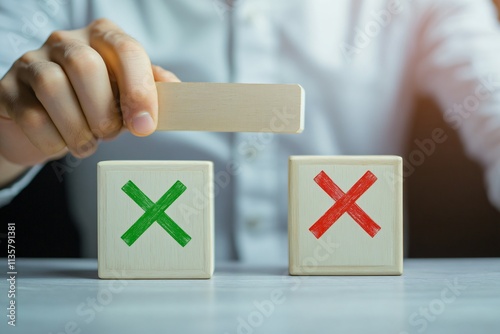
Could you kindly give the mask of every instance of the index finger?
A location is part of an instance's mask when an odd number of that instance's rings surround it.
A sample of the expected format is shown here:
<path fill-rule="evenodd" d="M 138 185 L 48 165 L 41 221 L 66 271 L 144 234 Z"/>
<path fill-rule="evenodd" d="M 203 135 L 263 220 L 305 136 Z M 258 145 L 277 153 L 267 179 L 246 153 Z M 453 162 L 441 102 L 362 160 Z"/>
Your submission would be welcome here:
<path fill-rule="evenodd" d="M 119 93 L 121 110 L 125 124 L 132 133 L 137 136 L 145 136 L 151 134 L 157 127 L 158 100 L 151 62 L 146 52 L 140 44 L 116 25 L 107 19 L 100 19 L 89 25 L 89 34 L 90 46 L 98 52 L 104 60 L 112 76 L 116 77 Z"/>

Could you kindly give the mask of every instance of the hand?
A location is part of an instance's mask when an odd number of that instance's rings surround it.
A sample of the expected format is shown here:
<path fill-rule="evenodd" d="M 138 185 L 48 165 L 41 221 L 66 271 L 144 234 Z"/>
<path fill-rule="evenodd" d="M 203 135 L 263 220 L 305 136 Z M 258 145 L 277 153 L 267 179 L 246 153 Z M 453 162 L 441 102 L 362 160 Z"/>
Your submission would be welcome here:
<path fill-rule="evenodd" d="M 156 129 L 158 108 L 155 81 L 179 81 L 175 75 L 157 66 L 151 65 L 150 59 L 140 44 L 109 20 L 100 18 L 81 30 L 53 32 L 40 49 L 28 52 L 16 61 L 8 72 L 0 81 L 0 157 L 8 162 L 11 169 L 13 164 L 21 171 L 21 166 L 29 166 L 62 156 L 69 151 L 76 157 L 85 158 L 95 152 L 100 139 L 111 139 L 118 135 L 124 126 L 136 136 L 147 136 Z M 8 182 L 0 176 L 0 184 Z M 0 163 L 0 172 L 5 164 Z"/>

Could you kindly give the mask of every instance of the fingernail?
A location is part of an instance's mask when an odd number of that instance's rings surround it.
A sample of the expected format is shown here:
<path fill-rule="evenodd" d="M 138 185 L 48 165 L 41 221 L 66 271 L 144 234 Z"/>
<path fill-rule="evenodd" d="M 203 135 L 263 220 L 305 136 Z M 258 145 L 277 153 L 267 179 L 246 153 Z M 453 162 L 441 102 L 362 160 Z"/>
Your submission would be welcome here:
<path fill-rule="evenodd" d="M 135 116 L 132 120 L 132 127 L 135 132 L 139 134 L 145 135 L 149 134 L 155 130 L 155 125 L 153 120 L 151 116 L 148 112 L 142 112 Z"/>

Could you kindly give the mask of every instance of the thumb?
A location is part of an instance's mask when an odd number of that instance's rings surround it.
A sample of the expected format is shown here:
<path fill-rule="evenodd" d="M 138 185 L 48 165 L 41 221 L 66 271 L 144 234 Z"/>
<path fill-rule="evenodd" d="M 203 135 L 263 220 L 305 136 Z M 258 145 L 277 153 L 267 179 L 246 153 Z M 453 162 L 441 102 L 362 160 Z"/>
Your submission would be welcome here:
<path fill-rule="evenodd" d="M 135 135 L 144 136 L 145 133 L 149 133 L 154 130 L 154 121 L 152 121 L 150 114 L 146 112 L 142 113 L 134 117 L 134 127 L 141 129 L 143 129 L 139 135 L 136 130 L 134 133 Z M 155 82 L 180 82 L 176 75 L 171 72 L 166 70 L 159 66 L 155 65 L 151 65 L 152 72 L 153 76 Z"/>

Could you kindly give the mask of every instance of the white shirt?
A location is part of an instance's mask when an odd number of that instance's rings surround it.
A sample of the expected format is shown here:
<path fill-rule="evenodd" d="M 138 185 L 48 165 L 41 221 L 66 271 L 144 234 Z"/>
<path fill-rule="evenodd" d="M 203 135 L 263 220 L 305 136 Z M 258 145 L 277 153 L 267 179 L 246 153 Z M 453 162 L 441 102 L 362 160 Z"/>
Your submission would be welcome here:
<path fill-rule="evenodd" d="M 185 132 L 157 133 L 141 140 L 126 133 L 113 142 L 103 143 L 95 155 L 83 161 L 68 158 L 66 164 L 71 207 L 80 225 L 87 257 L 96 255 L 96 162 L 103 160 L 139 159 L 190 160 L 210 160 L 215 162 L 216 254 L 217 259 L 237 258 L 251 262 L 285 262 L 287 255 L 287 164 L 289 155 L 382 154 L 402 154 L 414 97 L 419 93 L 429 94 L 436 98 L 445 112 L 445 118 L 459 131 L 468 152 L 485 166 L 491 200 L 500 208 L 500 33 L 493 5 L 487 0 L 359 0 L 237 0 L 232 8 L 220 0 L 116 1 L 82 0 L 76 1 L 50 0 L 44 3 L 31 1 L 0 1 L 0 75 L 24 52 L 40 46 L 52 30 L 81 28 L 98 17 L 108 17 L 143 44 L 153 62 L 173 71 L 184 81 L 267 83 L 299 83 L 306 91 L 305 131 L 299 135 Z M 417 168 L 416 156 L 406 164 Z M 433 129 L 429 129 L 429 136 L 419 140 L 432 139 Z M 11 197 L 5 189 L 0 194 L 5 198 Z M 405 177 L 412 176 L 408 168 Z"/>

